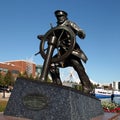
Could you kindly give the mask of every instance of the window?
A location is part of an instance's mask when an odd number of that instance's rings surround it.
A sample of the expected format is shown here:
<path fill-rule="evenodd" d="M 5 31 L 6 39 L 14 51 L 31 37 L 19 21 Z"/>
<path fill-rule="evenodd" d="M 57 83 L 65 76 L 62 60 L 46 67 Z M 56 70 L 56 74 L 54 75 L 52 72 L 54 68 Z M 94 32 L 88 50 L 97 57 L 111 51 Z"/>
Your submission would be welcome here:
<path fill-rule="evenodd" d="M 19 71 L 17 70 L 12 70 L 12 72 L 11 70 L 12 74 L 19 74 Z"/>

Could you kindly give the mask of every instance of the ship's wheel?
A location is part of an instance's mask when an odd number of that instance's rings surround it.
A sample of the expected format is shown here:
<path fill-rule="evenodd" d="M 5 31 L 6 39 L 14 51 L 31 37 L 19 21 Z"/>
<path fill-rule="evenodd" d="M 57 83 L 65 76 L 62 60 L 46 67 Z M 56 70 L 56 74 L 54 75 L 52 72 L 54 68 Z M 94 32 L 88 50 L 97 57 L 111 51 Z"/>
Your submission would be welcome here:
<path fill-rule="evenodd" d="M 51 62 L 55 62 L 53 63 L 59 62 L 63 60 L 70 55 L 73 49 L 74 49 L 75 43 L 75 35 L 73 31 L 68 27 L 64 26 L 59 26 L 51 28 L 51 29 L 45 34 L 43 39 L 40 44 L 40 49 L 39 47 L 41 55 L 44 58 L 42 59 L 46 59 L 47 57 L 47 52 L 49 44 L 49 42 L 48 42 L 52 36 L 55 36 L 57 40 L 56 41 L 54 44 L 54 49 L 52 57 Z"/>

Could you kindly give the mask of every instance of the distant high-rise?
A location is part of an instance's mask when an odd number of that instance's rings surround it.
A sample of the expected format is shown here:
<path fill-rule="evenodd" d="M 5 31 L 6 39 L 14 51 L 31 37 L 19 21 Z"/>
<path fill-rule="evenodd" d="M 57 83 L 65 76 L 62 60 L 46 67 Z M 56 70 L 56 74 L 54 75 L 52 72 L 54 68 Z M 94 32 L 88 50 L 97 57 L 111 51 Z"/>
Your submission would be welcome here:
<path fill-rule="evenodd" d="M 113 89 L 116 90 L 120 90 L 120 82 L 116 81 L 116 83 L 114 80 L 113 85 Z"/>

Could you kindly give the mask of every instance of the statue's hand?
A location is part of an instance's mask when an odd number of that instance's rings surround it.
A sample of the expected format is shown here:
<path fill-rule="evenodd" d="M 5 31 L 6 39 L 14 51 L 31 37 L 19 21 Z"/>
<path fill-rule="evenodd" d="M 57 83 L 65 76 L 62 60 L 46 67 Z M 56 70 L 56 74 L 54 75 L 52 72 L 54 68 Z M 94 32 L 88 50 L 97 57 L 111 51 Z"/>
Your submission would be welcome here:
<path fill-rule="evenodd" d="M 85 34 L 83 31 L 80 31 L 79 30 L 78 35 L 81 39 L 84 39 L 86 35 Z"/>
<path fill-rule="evenodd" d="M 43 40 L 44 39 L 44 35 L 38 35 L 37 37 L 39 40 Z"/>

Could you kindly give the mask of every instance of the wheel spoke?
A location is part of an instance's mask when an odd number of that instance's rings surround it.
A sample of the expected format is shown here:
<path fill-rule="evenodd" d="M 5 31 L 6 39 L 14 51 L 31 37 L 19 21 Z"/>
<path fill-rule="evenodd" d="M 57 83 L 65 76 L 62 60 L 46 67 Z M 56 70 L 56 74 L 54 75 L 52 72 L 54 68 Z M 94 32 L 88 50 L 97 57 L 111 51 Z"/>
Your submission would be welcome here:
<path fill-rule="evenodd" d="M 45 51 L 49 48 L 45 48 L 44 51 Z"/>
<path fill-rule="evenodd" d="M 59 42 L 64 32 L 64 30 L 62 30 L 62 32 L 59 37 L 58 40 Z"/>
<path fill-rule="evenodd" d="M 51 32 L 53 33 L 53 36 L 57 36 L 55 35 L 55 31 Z"/>

